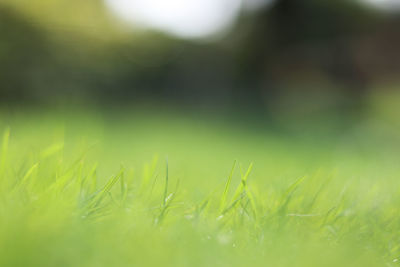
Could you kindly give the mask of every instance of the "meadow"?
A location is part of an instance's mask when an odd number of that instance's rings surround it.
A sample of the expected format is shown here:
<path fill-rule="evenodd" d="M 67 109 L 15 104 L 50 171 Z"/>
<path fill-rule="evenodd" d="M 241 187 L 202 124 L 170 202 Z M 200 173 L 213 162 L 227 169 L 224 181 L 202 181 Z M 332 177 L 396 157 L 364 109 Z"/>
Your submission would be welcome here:
<path fill-rule="evenodd" d="M 0 169 L 0 266 L 397 266 L 400 261 L 400 203 L 399 126 L 395 124 L 397 117 L 383 117 L 377 113 L 352 120 L 344 125 L 340 118 L 326 117 L 311 121 L 281 123 L 280 127 L 246 119 L 223 119 L 205 115 L 173 112 L 73 110 L 43 111 L 2 111 L 0 115 L 1 142 Z"/>

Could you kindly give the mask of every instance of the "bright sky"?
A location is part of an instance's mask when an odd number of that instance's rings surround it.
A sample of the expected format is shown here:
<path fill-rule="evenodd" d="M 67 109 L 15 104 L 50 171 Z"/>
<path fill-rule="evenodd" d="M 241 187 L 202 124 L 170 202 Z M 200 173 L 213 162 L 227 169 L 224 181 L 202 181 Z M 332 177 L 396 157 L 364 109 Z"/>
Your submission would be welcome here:
<path fill-rule="evenodd" d="M 118 15 L 125 20 L 142 26 L 161 30 L 179 37 L 188 38 L 200 38 L 212 35 L 230 26 L 234 21 L 241 9 L 241 0 L 105 0 L 107 5 Z"/>
<path fill-rule="evenodd" d="M 400 0 L 363 0 L 366 2 L 381 8 L 390 10 L 391 9 L 400 9 Z"/>
<path fill-rule="evenodd" d="M 250 9 L 254 9 L 262 5 L 272 2 L 274 0 L 104 0 L 109 8 L 119 17 L 129 22 L 142 27 L 155 29 L 163 31 L 178 37 L 190 39 L 208 37 L 223 31 L 228 28 L 234 23 L 242 8 Z M 360 0 L 387 9 L 400 8 L 400 0 Z"/>

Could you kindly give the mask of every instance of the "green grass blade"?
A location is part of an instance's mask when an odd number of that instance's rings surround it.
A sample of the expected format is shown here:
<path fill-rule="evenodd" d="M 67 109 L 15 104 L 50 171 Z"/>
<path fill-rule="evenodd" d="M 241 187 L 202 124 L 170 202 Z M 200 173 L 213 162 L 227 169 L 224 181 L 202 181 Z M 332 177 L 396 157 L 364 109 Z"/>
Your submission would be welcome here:
<path fill-rule="evenodd" d="M 226 201 L 229 189 L 232 179 L 236 164 L 236 159 L 233 164 L 232 168 L 227 181 L 225 185 L 224 191 L 221 197 L 220 204 L 220 211 L 221 213 L 224 209 L 226 204 Z"/>
<path fill-rule="evenodd" d="M 0 182 L 3 180 L 7 159 L 8 150 L 10 133 L 10 129 L 8 126 L 3 133 L 2 144 L 1 154 L 0 163 Z"/>

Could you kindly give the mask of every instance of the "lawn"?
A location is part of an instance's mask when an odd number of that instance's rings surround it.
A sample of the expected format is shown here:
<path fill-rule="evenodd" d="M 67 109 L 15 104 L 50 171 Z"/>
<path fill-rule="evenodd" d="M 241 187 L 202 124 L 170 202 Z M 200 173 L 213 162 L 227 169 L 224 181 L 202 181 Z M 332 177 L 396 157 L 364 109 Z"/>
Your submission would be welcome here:
<path fill-rule="evenodd" d="M 318 119 L 314 121 L 280 123 L 280 128 L 265 122 L 247 120 L 245 116 L 235 119 L 212 118 L 206 114 L 182 114 L 176 111 L 105 111 L 79 109 L 72 111 L 3 111 L 0 115 L 0 129 L 2 134 L 0 164 L 0 266 L 397 266 L 400 261 L 400 166 L 398 162 L 400 152 L 399 127 L 374 116 L 363 116 L 343 125 L 340 118 Z"/>

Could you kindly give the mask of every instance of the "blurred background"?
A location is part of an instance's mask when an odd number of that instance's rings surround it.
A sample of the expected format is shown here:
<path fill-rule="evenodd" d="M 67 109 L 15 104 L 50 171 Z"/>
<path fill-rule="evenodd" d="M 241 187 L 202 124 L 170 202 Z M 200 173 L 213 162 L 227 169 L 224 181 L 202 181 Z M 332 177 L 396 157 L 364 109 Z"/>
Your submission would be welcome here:
<path fill-rule="evenodd" d="M 199 192 L 199 199 L 225 179 L 234 159 L 245 165 L 254 162 L 254 176 L 268 188 L 276 180 L 278 185 L 289 184 L 296 178 L 323 169 L 324 173 L 338 175 L 340 187 L 348 179 L 397 178 L 400 138 L 400 1 L 395 0 L 121 0 L 0 0 L 0 129 L 11 128 L 11 149 L 17 155 L 28 155 L 33 164 L 42 150 L 55 144 L 64 144 L 65 160 L 73 161 L 80 155 L 86 154 L 88 161 L 99 162 L 99 177 L 110 177 L 121 164 L 144 173 L 151 159 L 158 153 L 162 167 L 166 155 L 169 159 L 172 179 L 182 179 L 184 188 Z M 19 166 L 25 166 L 29 160 L 23 158 Z"/>
<path fill-rule="evenodd" d="M 324 113 L 337 114 L 360 112 L 372 101 L 384 106 L 395 101 L 400 82 L 400 2 L 396 0 L 162 0 L 37 0 L 0 0 L 0 100 L 2 106 L 40 106 L 66 104 L 75 104 L 124 107 L 134 107 L 146 105 L 170 106 L 184 110 L 203 110 L 218 114 L 252 114 L 251 118 L 306 117 Z"/>

